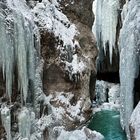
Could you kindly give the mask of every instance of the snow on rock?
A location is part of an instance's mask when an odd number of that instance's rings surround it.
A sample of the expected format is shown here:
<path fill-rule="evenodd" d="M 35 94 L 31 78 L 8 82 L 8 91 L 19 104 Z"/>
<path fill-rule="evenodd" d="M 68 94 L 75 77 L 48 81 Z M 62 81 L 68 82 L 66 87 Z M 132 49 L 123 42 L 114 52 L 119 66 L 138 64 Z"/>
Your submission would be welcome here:
<path fill-rule="evenodd" d="M 92 131 L 85 127 L 84 126 L 81 130 L 69 131 L 71 132 L 63 130 L 62 130 L 59 137 L 58 136 L 57 140 L 63 140 L 61 139 L 66 140 L 103 140 L 104 138 L 101 134 L 95 131 Z"/>
<path fill-rule="evenodd" d="M 26 4 L 26 0 L 6 0 L 7 6 L 19 13 L 24 14 L 22 15 L 28 19 L 33 23 L 33 17 L 29 8 Z"/>
<path fill-rule="evenodd" d="M 96 97 L 96 104 L 94 105 L 98 105 L 94 107 L 93 110 L 94 113 L 102 110 L 119 110 L 120 108 L 120 85 L 118 84 L 111 83 L 103 81 L 101 81 L 97 80 L 96 83 L 95 89 Z"/>
<path fill-rule="evenodd" d="M 95 88 L 96 98 L 96 102 L 99 104 L 106 102 L 107 98 L 107 93 L 108 95 L 107 90 L 107 83 L 105 81 L 101 81 L 97 80 L 96 83 Z"/>
<path fill-rule="evenodd" d="M 134 110 L 131 116 L 129 124 L 130 124 L 130 134 L 132 139 L 136 140 L 140 140 L 140 101 Z"/>
<path fill-rule="evenodd" d="M 73 44 L 72 40 L 73 40 L 75 35 L 78 33 L 74 24 L 71 24 L 67 17 L 63 14 L 59 8 L 59 3 L 55 0 L 51 1 L 51 2 L 47 0 L 42 0 L 42 2 L 37 4 L 32 11 L 34 14 L 34 21 L 40 25 L 40 28 L 42 28 L 54 33 L 56 37 L 60 37 L 58 38 L 63 41 L 64 45 L 69 45 L 73 46 Z"/>
<path fill-rule="evenodd" d="M 85 70 L 87 66 L 86 66 L 85 62 L 82 61 L 84 60 L 80 60 L 80 58 L 76 55 L 78 54 L 74 54 L 72 57 L 72 62 L 71 63 L 67 62 L 66 63 L 66 68 L 65 69 L 70 72 L 70 75 L 69 76 L 72 81 L 74 80 L 75 82 L 79 82 L 78 81 L 80 78 L 80 74 Z M 71 77 L 74 76 L 76 77 Z"/>
<path fill-rule="evenodd" d="M 119 106 L 120 102 L 120 85 L 119 84 L 115 84 L 111 86 L 108 93 L 109 95 L 109 102 L 111 103 L 118 104 Z"/>
<path fill-rule="evenodd" d="M 73 120 L 77 119 L 81 122 L 85 120 L 86 119 L 82 116 L 81 112 L 82 104 L 82 100 L 78 100 L 76 104 L 75 105 L 71 105 L 70 100 L 75 96 L 71 93 L 64 93 L 62 92 L 58 93 L 59 92 L 55 93 L 55 96 L 53 96 L 51 95 L 46 98 L 46 102 L 48 102 L 48 97 L 51 103 L 52 101 L 52 105 L 50 104 L 51 113 L 59 120 L 63 120 L 62 119 L 65 114 L 71 121 L 75 121 Z M 53 104 L 54 102 L 57 106 L 54 107 Z"/>
<path fill-rule="evenodd" d="M 133 109 L 134 84 L 135 78 L 137 78 L 139 73 L 140 59 L 140 17 L 140 1 L 136 0 L 130 0 L 128 4 L 128 10 L 125 19 L 123 23 L 123 26 L 121 30 L 120 37 L 120 81 L 121 87 L 120 91 L 121 101 L 121 123 L 123 127 L 126 130 L 128 139 L 129 139 L 130 135 L 129 134 L 129 123 L 130 117 L 132 113 Z"/>
<path fill-rule="evenodd" d="M 106 82 L 101 80 L 102 81 L 97 80 L 96 83 L 95 89 L 96 97 L 96 101 L 100 104 L 101 104 L 105 102 L 113 103 L 115 104 L 119 104 L 120 90 L 120 85 L 118 84 Z"/>

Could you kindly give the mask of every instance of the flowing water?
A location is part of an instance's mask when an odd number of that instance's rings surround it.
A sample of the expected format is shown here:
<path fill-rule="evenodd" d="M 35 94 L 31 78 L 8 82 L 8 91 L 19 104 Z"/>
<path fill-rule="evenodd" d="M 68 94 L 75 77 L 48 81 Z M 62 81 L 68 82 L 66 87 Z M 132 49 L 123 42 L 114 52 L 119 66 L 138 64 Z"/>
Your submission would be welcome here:
<path fill-rule="evenodd" d="M 106 140 L 127 140 L 126 137 L 125 133 L 122 129 L 120 123 L 120 116 L 118 111 L 107 110 L 103 110 L 105 111 L 102 111 L 95 113 L 93 117 L 88 126 L 91 130 L 95 130 L 99 132 L 103 135 L 104 135 L 105 139 Z"/>

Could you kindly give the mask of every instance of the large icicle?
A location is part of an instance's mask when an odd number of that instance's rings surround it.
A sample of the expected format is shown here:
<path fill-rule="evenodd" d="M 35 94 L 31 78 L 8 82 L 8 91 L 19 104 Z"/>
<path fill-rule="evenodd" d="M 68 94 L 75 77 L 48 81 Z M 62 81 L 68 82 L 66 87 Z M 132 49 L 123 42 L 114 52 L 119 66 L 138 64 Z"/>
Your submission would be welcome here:
<path fill-rule="evenodd" d="M 7 134 L 7 140 L 11 140 L 11 120 L 10 109 L 8 107 L 4 106 L 2 106 L 1 111 L 1 116 L 2 124 L 4 127 Z"/>
<path fill-rule="evenodd" d="M 6 20 L 6 13 L 4 8 L 1 7 L 5 7 L 3 6 L 5 5 L 0 3 L 0 59 L 1 57 L 0 64 L 1 62 L 0 67 L 2 67 L 3 71 L 3 77 L 7 76 L 6 77 L 6 90 L 9 96 L 10 97 L 11 97 L 12 89 L 12 80 L 13 68 L 14 54 L 14 50 L 13 50 L 14 48 L 12 39 L 11 39 L 12 37 L 10 32 L 8 32 L 10 27 L 7 27 L 9 26 L 5 24 L 8 24 Z"/>
<path fill-rule="evenodd" d="M 119 0 L 95 0 L 95 2 L 93 4 L 93 11 L 95 11 L 95 22 L 93 26 L 93 31 L 95 34 L 97 41 L 97 45 L 99 49 L 100 52 L 99 57 L 99 64 L 101 60 L 102 62 L 103 57 L 103 53 L 106 54 L 107 42 L 109 46 L 110 63 L 112 64 L 112 59 L 113 49 L 116 45 L 115 46 L 116 40 L 116 30 L 118 22 L 118 10 L 120 9 L 120 5 Z"/>
<path fill-rule="evenodd" d="M 21 112 L 19 113 L 18 120 L 19 133 L 22 138 L 26 138 L 30 139 L 31 127 L 31 112 L 26 108 L 22 108 Z"/>
<path fill-rule="evenodd" d="M 121 92 L 121 122 L 123 127 L 126 130 L 128 139 L 130 138 L 129 135 L 129 122 L 131 114 L 133 110 L 133 102 L 134 94 L 133 96 L 134 85 L 134 81 L 137 77 L 139 73 L 140 57 L 140 7 L 140 1 L 138 0 L 131 0 L 128 5 L 128 11 L 124 21 L 123 26 L 121 30 L 120 39 L 120 72 Z"/>
<path fill-rule="evenodd" d="M 35 63 L 34 56 L 35 51 L 34 48 L 34 40 L 33 31 L 34 25 L 32 22 L 31 17 L 25 17 L 25 13 L 27 16 L 26 9 L 22 8 L 20 12 L 19 7 L 19 6 L 17 2 L 12 0 L 7 0 L 8 8 L 5 4 L 0 3 L 0 56 L 1 60 L 0 61 L 0 65 L 2 68 L 4 77 L 6 77 L 6 89 L 7 93 L 11 99 L 12 89 L 13 75 L 15 66 L 17 66 L 18 74 L 18 86 L 21 93 L 21 97 L 23 96 L 25 103 L 27 98 L 28 92 L 28 85 L 29 81 L 34 81 L 34 76 L 35 72 L 34 67 L 34 61 Z M 5 11 L 4 7 L 5 8 L 7 9 Z M 22 6 L 23 1 L 22 4 L 21 2 L 20 2 Z M 6 13 L 4 12 L 7 11 Z"/>

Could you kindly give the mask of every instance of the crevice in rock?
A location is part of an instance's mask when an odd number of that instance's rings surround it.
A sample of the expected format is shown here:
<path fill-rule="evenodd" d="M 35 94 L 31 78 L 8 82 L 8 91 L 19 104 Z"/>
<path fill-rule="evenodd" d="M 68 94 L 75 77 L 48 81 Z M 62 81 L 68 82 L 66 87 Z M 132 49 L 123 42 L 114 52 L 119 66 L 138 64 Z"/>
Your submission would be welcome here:
<path fill-rule="evenodd" d="M 98 72 L 97 74 L 97 78 L 98 80 L 102 80 L 113 83 L 120 83 L 119 72 L 108 72 L 102 73 Z"/>
<path fill-rule="evenodd" d="M 135 79 L 134 84 L 134 108 L 135 108 L 140 100 L 140 72 L 139 70 L 139 74 L 137 78 Z"/>
<path fill-rule="evenodd" d="M 90 97 L 91 102 L 92 101 L 96 98 L 94 92 L 95 92 L 95 88 L 96 76 L 94 72 L 92 71 L 91 70 L 90 81 L 89 85 Z"/>

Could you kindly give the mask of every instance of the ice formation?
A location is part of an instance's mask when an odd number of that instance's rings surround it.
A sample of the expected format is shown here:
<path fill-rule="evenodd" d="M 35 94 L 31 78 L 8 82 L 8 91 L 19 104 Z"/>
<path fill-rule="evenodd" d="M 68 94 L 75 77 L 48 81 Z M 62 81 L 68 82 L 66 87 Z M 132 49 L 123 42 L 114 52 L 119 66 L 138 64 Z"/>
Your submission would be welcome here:
<path fill-rule="evenodd" d="M 119 111 L 120 109 L 120 84 L 105 82 L 107 81 L 101 81 L 97 80 L 96 83 L 95 90 L 96 96 L 96 100 L 93 105 L 94 107 L 93 112 L 97 112 L 103 110 L 115 110 Z"/>
<path fill-rule="evenodd" d="M 3 74 L 3 78 L 6 82 L 6 92 L 9 98 L 11 104 L 11 98 L 13 89 L 13 85 L 16 79 L 18 82 L 18 89 L 20 93 L 21 97 L 21 104 L 22 106 L 26 106 L 27 98 L 29 94 L 34 94 L 35 71 L 35 66 L 37 62 L 35 62 L 35 53 L 37 57 L 35 48 L 39 47 L 37 42 L 34 37 L 36 32 L 35 29 L 35 25 L 32 18 L 31 13 L 26 5 L 26 2 L 23 0 L 7 0 L 4 2 L 0 2 L 0 67 L 2 70 Z M 19 114 L 19 122 L 18 120 L 19 128 L 19 134 L 20 134 L 22 138 L 29 138 L 30 136 L 30 114 L 28 109 L 23 109 Z M 1 117 L 3 125 L 6 131 L 7 137 L 8 140 L 11 140 L 11 116 L 10 112 L 11 108 L 6 106 L 3 108 L 1 108 Z"/>
<path fill-rule="evenodd" d="M 140 139 L 140 101 L 134 110 L 131 116 L 130 123 L 131 128 L 130 126 L 131 130 L 132 128 L 132 135 L 134 135 L 135 139 L 138 140 Z"/>
<path fill-rule="evenodd" d="M 95 0 L 93 4 L 93 11 L 95 14 L 95 21 L 93 27 L 93 31 L 95 35 L 97 41 L 97 45 L 99 49 L 99 58 L 98 63 L 100 63 L 103 61 L 104 54 L 106 54 L 107 48 L 107 44 L 109 47 L 109 52 L 110 62 L 112 65 L 112 60 L 113 48 L 117 47 L 116 46 L 116 30 L 118 22 L 118 10 L 120 9 L 120 5 L 119 0 Z M 101 64 L 97 64 L 99 65 Z"/>
<path fill-rule="evenodd" d="M 140 1 L 138 0 L 131 0 L 128 5 L 128 11 L 125 18 L 122 29 L 121 28 L 120 41 L 120 72 L 121 92 L 121 122 L 123 127 L 126 130 L 128 139 L 129 139 L 129 122 L 131 114 L 133 110 L 133 106 L 134 88 L 134 81 L 137 77 L 139 73 L 140 57 L 140 13 L 140 8 L 139 10 L 140 5 Z"/>
<path fill-rule="evenodd" d="M 62 44 L 68 48 L 71 47 L 78 46 L 78 43 L 73 39 L 77 33 L 75 25 L 70 22 L 67 17 L 63 14 L 59 8 L 59 3 L 55 0 L 50 1 L 48 0 L 42 0 L 42 3 L 37 2 L 36 6 L 32 10 L 32 14 L 30 9 L 28 9 L 27 5 L 25 0 L 1 0 L 5 2 L 0 2 L 0 63 L 0 67 L 3 72 L 3 77 L 6 81 L 6 87 L 7 93 L 10 99 L 11 99 L 14 81 L 17 75 L 18 85 L 21 97 L 21 102 L 20 111 L 15 114 L 18 119 L 18 130 L 17 134 L 11 138 L 11 116 L 13 115 L 10 107 L 1 108 L 1 116 L 4 127 L 6 131 L 8 140 L 15 139 L 27 139 L 40 140 L 44 138 L 42 138 L 43 132 L 50 124 L 55 122 L 51 119 L 56 115 L 61 115 L 55 117 L 59 119 L 66 111 L 71 115 L 69 117 L 72 121 L 76 118 L 81 121 L 85 119 L 81 113 L 80 115 L 80 111 L 82 111 L 81 99 L 74 105 L 70 105 L 69 94 L 67 98 L 65 96 L 59 95 L 56 98 L 65 105 L 70 107 L 66 107 L 67 110 L 61 108 L 51 107 L 52 111 L 50 115 L 46 115 L 42 114 L 41 118 L 37 118 L 40 114 L 35 114 L 36 119 L 33 123 L 34 127 L 32 127 L 32 115 L 30 111 L 39 112 L 40 107 L 38 102 L 44 100 L 48 97 L 43 96 L 41 79 L 41 75 L 43 64 L 43 62 L 38 62 L 37 53 L 35 48 L 39 50 L 39 43 L 34 41 L 34 36 L 36 32 L 35 29 L 34 21 L 39 24 L 40 30 L 43 29 L 54 33 L 55 36 L 62 40 L 64 44 Z M 73 61 L 69 64 L 72 68 L 72 74 L 82 71 L 85 67 L 84 63 L 79 58 L 76 54 L 72 57 Z M 28 104 L 28 97 L 34 105 Z M 30 98 L 30 94 L 33 94 L 34 98 Z M 72 96 L 73 97 L 73 93 L 70 93 Z M 39 38 L 39 35 L 35 38 Z M 29 89 L 32 87 L 33 89 Z M 46 104 L 48 105 L 48 101 Z M 37 68 L 36 63 L 38 66 Z M 41 98 L 44 97 L 44 99 Z"/>
<path fill-rule="evenodd" d="M 13 74 L 17 67 L 18 79 L 18 87 L 21 93 L 21 101 L 22 101 L 26 102 L 28 91 L 28 84 L 29 80 L 35 81 L 34 80 L 34 52 L 34 45 L 33 30 L 33 26 L 32 22 L 23 15 L 16 7 L 18 7 L 17 3 L 14 1 L 7 0 L 7 5 L 6 7 L 6 3 L 0 3 L 0 44 L 0 59 L 1 57 L 0 65 L 3 71 L 3 77 L 5 78 L 6 82 L 6 88 L 9 98 L 11 98 L 12 91 L 12 87 L 14 78 Z"/>
<path fill-rule="evenodd" d="M 18 119 L 18 121 L 19 133 L 22 138 L 26 138 L 30 139 L 31 127 L 31 115 L 30 110 L 26 109 L 28 108 L 23 108 L 19 114 Z"/>
<path fill-rule="evenodd" d="M 7 136 L 7 140 L 11 140 L 11 118 L 10 109 L 6 106 L 2 106 L 1 111 L 1 117 L 2 123 L 5 129 Z"/>

